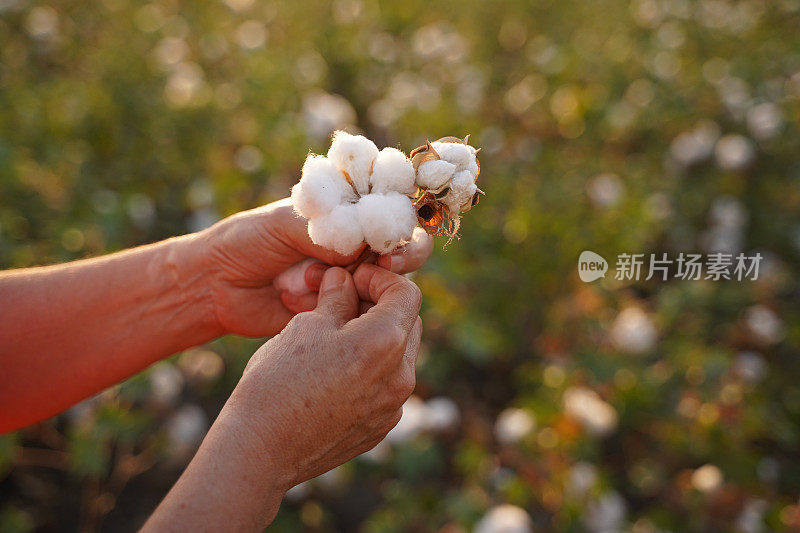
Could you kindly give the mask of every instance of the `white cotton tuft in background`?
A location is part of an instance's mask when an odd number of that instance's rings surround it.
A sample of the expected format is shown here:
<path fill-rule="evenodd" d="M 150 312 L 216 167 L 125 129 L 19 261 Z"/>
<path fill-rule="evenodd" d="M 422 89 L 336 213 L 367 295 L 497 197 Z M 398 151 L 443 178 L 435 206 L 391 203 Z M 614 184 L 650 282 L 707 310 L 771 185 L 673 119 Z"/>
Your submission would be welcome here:
<path fill-rule="evenodd" d="M 369 193 L 369 183 L 372 166 L 379 152 L 377 147 L 372 141 L 361 135 L 352 135 L 343 131 L 336 131 L 333 136 L 332 142 L 327 155 L 335 167 L 349 176 L 357 192 L 362 195 Z"/>
<path fill-rule="evenodd" d="M 443 185 L 452 177 L 456 170 L 456 165 L 444 160 L 431 160 L 420 164 L 417 170 L 417 183 L 420 187 L 432 190 L 437 190 Z"/>
<path fill-rule="evenodd" d="M 418 396 L 412 395 L 405 401 L 401 418 L 395 427 L 390 430 L 385 439 L 391 444 L 403 444 L 411 440 L 423 431 L 426 425 L 427 410 L 424 402 Z"/>
<path fill-rule="evenodd" d="M 459 213 L 465 204 L 471 203 L 473 196 L 477 190 L 474 175 L 467 170 L 456 172 L 449 185 L 450 190 L 442 200 L 451 212 Z"/>
<path fill-rule="evenodd" d="M 334 250 L 343 255 L 349 255 L 356 251 L 365 239 L 359 221 L 359 213 L 356 206 L 361 204 L 343 204 L 335 207 L 329 214 L 311 219 L 308 225 L 309 236 L 315 244 Z"/>
<path fill-rule="evenodd" d="M 536 421 L 534 417 L 524 409 L 518 408 L 507 408 L 499 414 L 496 421 L 494 430 L 495 436 L 500 443 L 505 444 L 512 444 L 517 442 L 533 431 L 536 427 Z"/>
<path fill-rule="evenodd" d="M 373 165 L 372 174 L 370 178 L 371 192 L 378 193 L 393 191 L 405 194 L 412 194 L 415 190 L 415 171 L 412 163 L 408 157 L 398 149 L 388 147 L 382 149 L 375 160 Z"/>
<path fill-rule="evenodd" d="M 533 530 L 531 517 L 523 508 L 508 504 L 502 504 L 492 507 L 477 523 L 474 529 L 474 533 L 531 533 Z"/>
<path fill-rule="evenodd" d="M 429 430 L 436 432 L 446 432 L 456 430 L 460 422 L 460 411 L 456 402 L 450 398 L 441 396 L 428 399 L 425 403 L 427 412 L 426 425 Z"/>
<path fill-rule="evenodd" d="M 309 219 L 329 213 L 336 206 L 344 202 L 355 202 L 357 197 L 351 186 L 347 183 L 344 177 L 326 157 L 312 154 L 305 161 L 300 182 L 292 188 L 291 199 L 296 212 Z"/>
<path fill-rule="evenodd" d="M 362 197 L 356 205 L 358 210 L 358 217 L 365 240 L 374 251 L 380 253 L 386 253 L 390 252 L 401 244 L 411 239 L 413 230 L 417 223 L 416 213 L 409 198 L 397 192 L 391 192 L 384 194 L 370 194 Z"/>

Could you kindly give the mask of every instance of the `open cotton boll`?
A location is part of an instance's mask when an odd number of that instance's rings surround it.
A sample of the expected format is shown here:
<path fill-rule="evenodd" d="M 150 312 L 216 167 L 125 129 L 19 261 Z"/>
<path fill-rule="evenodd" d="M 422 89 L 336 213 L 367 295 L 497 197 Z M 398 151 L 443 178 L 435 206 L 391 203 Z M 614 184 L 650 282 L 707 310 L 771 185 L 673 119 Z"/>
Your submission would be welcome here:
<path fill-rule="evenodd" d="M 464 205 L 471 202 L 473 196 L 477 190 L 477 185 L 475 184 L 474 177 L 467 169 L 463 171 L 456 172 L 449 184 L 449 191 L 442 200 L 451 212 L 458 213 Z"/>
<path fill-rule="evenodd" d="M 291 200 L 296 212 L 309 219 L 329 213 L 336 206 L 345 202 L 355 202 L 357 197 L 351 186 L 347 183 L 344 177 L 327 157 L 311 154 L 305 161 L 300 182 L 292 187 Z"/>
<path fill-rule="evenodd" d="M 417 170 L 416 182 L 419 187 L 431 190 L 437 190 L 449 180 L 453 175 L 456 169 L 456 165 L 444 160 L 431 160 L 420 164 Z"/>
<path fill-rule="evenodd" d="M 415 190 L 415 172 L 411 160 L 403 152 L 394 148 L 388 147 L 381 150 L 374 162 L 370 178 L 371 192 L 378 193 L 393 191 L 405 194 L 412 194 Z"/>
<path fill-rule="evenodd" d="M 447 161 L 457 166 L 457 171 L 467 170 L 474 159 L 474 153 L 470 146 L 460 143 L 437 142 L 430 143 L 443 160 Z"/>
<path fill-rule="evenodd" d="M 370 194 L 362 197 L 356 205 L 358 210 L 358 217 L 365 240 L 374 251 L 380 253 L 388 253 L 404 242 L 410 240 L 417 221 L 417 216 L 410 199 L 406 196 L 396 192 L 389 192 L 384 194 Z"/>
<path fill-rule="evenodd" d="M 364 236 L 361 229 L 357 204 L 343 204 L 336 207 L 328 214 L 309 220 L 308 231 L 312 242 L 323 247 L 334 250 L 343 255 L 349 255 L 356 251 L 364 241 Z"/>
<path fill-rule="evenodd" d="M 362 195 L 369 193 L 369 180 L 373 163 L 380 152 L 372 141 L 361 135 L 352 135 L 343 131 L 336 131 L 333 136 L 332 142 L 327 155 L 336 168 L 348 175 L 357 192 Z"/>

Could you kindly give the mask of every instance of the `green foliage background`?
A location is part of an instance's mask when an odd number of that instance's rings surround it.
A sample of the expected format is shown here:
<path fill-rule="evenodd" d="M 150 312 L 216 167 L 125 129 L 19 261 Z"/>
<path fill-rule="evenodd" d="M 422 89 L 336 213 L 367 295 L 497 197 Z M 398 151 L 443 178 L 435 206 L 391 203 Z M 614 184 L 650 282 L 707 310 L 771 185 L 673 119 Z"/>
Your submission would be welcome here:
<path fill-rule="evenodd" d="M 473 145 L 483 146 L 480 185 L 488 195 L 462 222 L 462 239 L 435 254 L 415 279 L 424 291 L 425 340 L 419 367 L 418 397 L 448 396 L 460 407 L 460 424 L 445 432 L 422 431 L 378 461 L 355 460 L 282 505 L 275 530 L 469 531 L 494 504 L 509 503 L 524 508 L 539 531 L 775 531 L 800 527 L 800 378 L 798 301 L 800 174 L 800 1 L 667 0 L 370 2 L 366 0 L 201 2 L 104 0 L 45 3 L 2 0 L 0 10 L 0 268 L 18 268 L 102 254 L 201 228 L 215 219 L 286 196 L 309 149 L 326 151 L 330 125 L 357 127 L 378 143 L 409 150 L 428 139 L 470 133 Z M 152 376 L 140 375 L 70 412 L 0 439 L 0 530 L 135 530 L 182 470 L 167 423 L 183 406 L 196 406 L 212 421 L 259 341 L 227 337 L 203 349 L 208 361 L 224 361 L 223 369 L 200 379 L 185 377 L 169 400 L 155 397 Z M 722 223 L 724 243 L 765 257 L 758 281 L 618 281 L 612 278 L 614 258 L 621 253 L 703 252 Z M 564 409 L 564 392 L 593 390 L 619 417 L 611 432 L 596 432 Z M 514 443 L 499 443 L 494 430 L 496 416 L 507 407 L 523 408 L 537 426 Z M 588 248 L 613 263 L 607 279 L 584 285 L 577 279 L 577 257 Z M 657 338 L 638 353 L 611 331 L 633 316 L 633 337 L 654 329 Z M 707 464 L 722 477 L 705 490 L 697 469 Z M 575 472 L 592 472 L 588 489 L 575 490 Z M 186 374 L 185 354 L 166 363 Z"/>

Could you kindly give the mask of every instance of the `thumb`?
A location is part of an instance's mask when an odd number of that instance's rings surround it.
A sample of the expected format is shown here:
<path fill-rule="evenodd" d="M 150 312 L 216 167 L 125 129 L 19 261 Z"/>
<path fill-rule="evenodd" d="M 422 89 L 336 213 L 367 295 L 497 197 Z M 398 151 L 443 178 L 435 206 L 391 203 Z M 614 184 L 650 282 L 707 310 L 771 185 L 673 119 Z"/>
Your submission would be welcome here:
<path fill-rule="evenodd" d="M 337 326 L 340 327 L 357 316 L 359 300 L 357 291 L 352 277 L 344 268 L 332 267 L 325 272 L 320 287 L 318 302 L 314 312 L 333 319 Z"/>

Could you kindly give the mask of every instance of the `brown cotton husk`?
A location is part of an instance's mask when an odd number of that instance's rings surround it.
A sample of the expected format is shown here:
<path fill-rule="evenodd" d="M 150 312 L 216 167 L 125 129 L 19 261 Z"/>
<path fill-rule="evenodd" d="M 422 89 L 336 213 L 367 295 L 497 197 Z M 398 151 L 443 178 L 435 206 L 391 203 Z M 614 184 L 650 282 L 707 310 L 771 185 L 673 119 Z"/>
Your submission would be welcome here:
<path fill-rule="evenodd" d="M 453 238 L 457 238 L 457 234 L 460 224 L 460 218 L 458 214 L 452 214 L 448 208 L 431 193 L 427 192 L 423 192 L 415 199 L 414 206 L 417 211 L 419 223 L 428 234 L 439 236 L 448 236 L 447 245 L 451 242 Z"/>
<path fill-rule="evenodd" d="M 429 141 L 426 141 L 426 145 L 418 147 L 411 152 L 410 156 L 415 172 L 419 167 L 421 163 L 432 160 L 438 160 L 441 158 Z"/>

